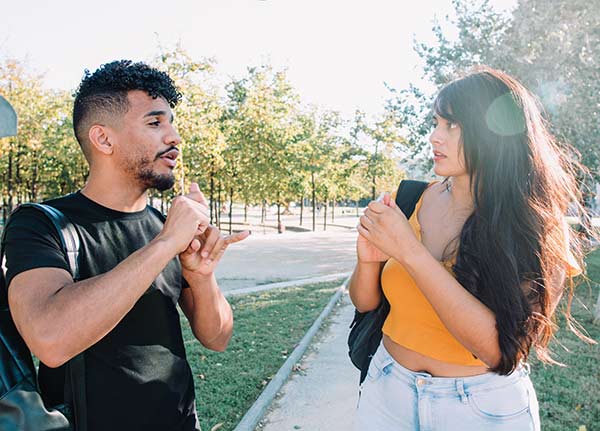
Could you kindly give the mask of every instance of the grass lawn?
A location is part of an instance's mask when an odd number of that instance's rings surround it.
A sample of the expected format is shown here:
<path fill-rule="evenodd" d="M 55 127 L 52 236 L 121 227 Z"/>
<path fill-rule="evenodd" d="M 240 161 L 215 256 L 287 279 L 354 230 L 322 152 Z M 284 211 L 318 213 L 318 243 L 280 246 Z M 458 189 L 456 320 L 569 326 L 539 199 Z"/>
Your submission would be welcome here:
<path fill-rule="evenodd" d="M 234 311 L 235 325 L 233 337 L 226 351 L 221 353 L 213 352 L 202 347 L 193 337 L 187 324 L 182 325 L 188 358 L 194 375 L 198 413 L 203 431 L 209 431 L 214 427 L 221 431 L 232 430 L 262 391 L 269 380 L 273 377 L 326 305 L 340 282 L 332 282 L 291 288 L 274 290 L 251 295 L 229 298 Z"/>
<path fill-rule="evenodd" d="M 559 319 L 560 328 L 556 334 L 556 338 L 551 345 L 556 359 L 568 367 L 563 367 L 544 365 L 531 357 L 532 377 L 539 399 L 542 431 L 575 431 L 579 430 L 600 431 L 600 346 L 587 344 L 578 338 L 565 327 L 563 319 Z M 600 249 L 587 257 L 587 268 L 590 285 L 583 284 L 576 289 L 572 307 L 572 314 L 587 331 L 591 338 L 600 342 L 600 326 L 592 326 L 593 308 L 600 290 Z"/>

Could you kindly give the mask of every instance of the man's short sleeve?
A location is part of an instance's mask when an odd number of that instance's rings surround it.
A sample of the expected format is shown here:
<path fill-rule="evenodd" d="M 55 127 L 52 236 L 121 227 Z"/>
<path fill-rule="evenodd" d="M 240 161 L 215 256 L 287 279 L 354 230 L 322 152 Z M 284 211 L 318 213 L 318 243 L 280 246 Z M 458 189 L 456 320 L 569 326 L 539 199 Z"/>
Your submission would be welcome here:
<path fill-rule="evenodd" d="M 36 268 L 51 267 L 71 270 L 62 249 L 59 235 L 51 221 L 40 211 L 33 208 L 23 208 L 11 216 L 5 227 L 6 231 L 4 246 L 6 261 L 6 285 L 10 286 L 11 280 L 17 275 L 22 272 Z"/>

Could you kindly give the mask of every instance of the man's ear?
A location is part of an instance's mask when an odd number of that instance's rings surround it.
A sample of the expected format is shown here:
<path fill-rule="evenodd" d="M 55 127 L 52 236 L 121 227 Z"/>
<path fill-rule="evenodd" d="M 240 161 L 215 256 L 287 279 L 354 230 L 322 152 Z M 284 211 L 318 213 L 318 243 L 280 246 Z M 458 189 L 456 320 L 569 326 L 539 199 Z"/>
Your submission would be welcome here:
<path fill-rule="evenodd" d="M 97 124 L 93 124 L 90 128 L 88 135 L 90 142 L 91 146 L 100 152 L 106 155 L 109 155 L 113 153 L 114 149 L 113 145 L 109 136 L 109 132 L 106 126 Z"/>

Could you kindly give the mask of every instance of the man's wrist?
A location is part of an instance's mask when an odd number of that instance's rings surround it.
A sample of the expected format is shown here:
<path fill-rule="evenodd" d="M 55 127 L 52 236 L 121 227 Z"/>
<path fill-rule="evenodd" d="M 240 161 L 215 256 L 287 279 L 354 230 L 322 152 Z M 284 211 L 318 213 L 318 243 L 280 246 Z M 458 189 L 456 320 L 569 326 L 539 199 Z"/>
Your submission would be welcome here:
<path fill-rule="evenodd" d="M 196 271 L 188 270 L 182 267 L 182 274 L 183 278 L 187 281 L 190 286 L 213 282 L 211 281 L 215 279 L 214 270 L 207 274 Z"/>
<path fill-rule="evenodd" d="M 175 246 L 173 241 L 160 234 L 154 238 L 149 244 L 151 246 L 155 246 L 164 252 L 169 254 L 171 259 L 175 257 L 179 253 Z"/>

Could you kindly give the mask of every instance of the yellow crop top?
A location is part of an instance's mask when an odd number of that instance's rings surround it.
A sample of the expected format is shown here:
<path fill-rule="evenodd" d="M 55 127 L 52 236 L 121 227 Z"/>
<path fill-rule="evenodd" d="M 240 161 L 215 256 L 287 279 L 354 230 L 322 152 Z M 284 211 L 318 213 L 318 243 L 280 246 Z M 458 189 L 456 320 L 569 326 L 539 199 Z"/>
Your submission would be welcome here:
<path fill-rule="evenodd" d="M 452 364 L 472 366 L 486 366 L 453 337 L 409 274 L 399 262 L 391 257 L 384 266 L 381 277 L 381 283 L 384 293 L 390 304 L 390 311 L 383 327 L 383 333 L 389 337 L 398 344 L 429 357 Z M 416 205 L 415 210 L 408 220 L 420 242 L 421 239 L 421 228 L 419 224 L 417 215 L 422 203 L 422 197 Z M 581 272 L 569 252 L 569 267 L 568 276 L 574 276 Z M 447 261 L 442 264 L 451 272 L 454 261 Z"/>

